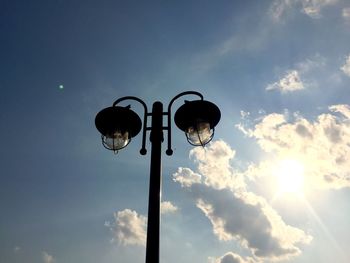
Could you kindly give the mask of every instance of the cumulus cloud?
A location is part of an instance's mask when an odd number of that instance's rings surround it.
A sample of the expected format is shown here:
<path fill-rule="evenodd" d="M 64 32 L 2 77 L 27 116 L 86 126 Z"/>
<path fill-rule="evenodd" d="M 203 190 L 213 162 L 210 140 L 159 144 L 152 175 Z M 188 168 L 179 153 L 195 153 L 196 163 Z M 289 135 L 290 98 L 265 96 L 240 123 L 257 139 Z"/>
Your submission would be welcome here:
<path fill-rule="evenodd" d="M 207 218 L 212 226 L 213 234 L 221 241 L 236 241 L 244 248 L 251 252 L 252 258 L 245 258 L 230 252 L 219 258 L 211 258 L 211 262 L 215 263 L 230 262 L 270 262 L 290 259 L 300 254 L 302 246 L 311 242 L 312 237 L 303 230 L 287 224 L 263 197 L 248 190 L 251 183 L 260 176 L 273 176 L 271 168 L 276 167 L 276 161 L 295 157 L 304 164 L 305 185 L 322 189 L 337 189 L 350 186 L 350 121 L 350 105 L 344 104 L 330 106 L 328 112 L 320 114 L 313 119 L 306 119 L 298 113 L 291 114 L 286 111 L 282 114 L 276 113 L 268 114 L 264 113 L 263 117 L 249 122 L 250 115 L 242 113 L 242 118 L 246 123 L 240 125 L 245 134 L 255 139 L 262 150 L 268 153 L 272 158 L 256 164 L 252 164 L 246 169 L 242 171 L 237 170 L 232 166 L 235 155 L 235 151 L 223 141 L 212 142 L 206 149 L 198 148 L 191 150 L 190 155 L 197 165 L 197 170 L 193 171 L 188 168 L 179 168 L 172 179 L 182 185 L 183 189 L 189 192 L 196 206 Z"/>
<path fill-rule="evenodd" d="M 290 119 L 284 114 L 279 114 L 275 113 L 264 116 L 252 129 L 245 128 L 247 135 L 255 138 L 263 151 L 269 152 L 281 157 L 296 157 L 303 162 L 304 166 L 306 183 L 318 188 L 332 188 L 336 189 L 350 186 L 350 168 L 349 164 L 350 160 L 350 109 L 349 105 L 336 105 L 329 107 L 330 112 L 319 115 L 314 121 L 310 121 L 297 114 Z M 255 169 L 249 170 L 251 178 L 254 172 L 257 176 L 261 173 L 261 169 L 256 166 Z M 270 165 L 274 165 L 272 161 Z"/>
<path fill-rule="evenodd" d="M 319 70 L 326 65 L 326 59 L 322 56 L 316 53 L 315 55 L 295 64 L 294 69 L 286 71 L 285 75 L 278 80 L 278 81 L 271 84 L 267 85 L 266 90 L 278 90 L 283 93 L 292 92 L 304 89 L 311 86 L 310 84 L 315 81 L 308 82 L 308 76 L 309 76 Z"/>
<path fill-rule="evenodd" d="M 55 260 L 53 256 L 49 254 L 45 251 L 43 251 L 42 254 L 42 259 L 44 263 L 51 263 L 55 262 Z"/>
<path fill-rule="evenodd" d="M 289 70 L 291 71 L 287 71 L 286 75 L 278 81 L 268 85 L 265 90 L 278 90 L 282 92 L 282 93 L 291 92 L 304 89 L 304 85 L 300 78 L 299 74 L 297 70 Z"/>
<path fill-rule="evenodd" d="M 308 243 L 312 238 L 305 234 L 302 230 L 286 225 L 276 211 L 271 208 L 263 198 L 249 192 L 235 193 L 228 189 L 217 190 L 204 185 L 197 185 L 191 189 L 197 196 L 196 205 L 206 216 L 210 221 L 213 227 L 213 231 L 219 240 L 225 241 L 236 240 L 240 242 L 242 246 L 250 249 L 254 256 L 261 258 L 267 258 L 271 260 L 288 258 L 300 254 L 300 249 L 295 245 L 299 243 Z"/>
<path fill-rule="evenodd" d="M 146 243 L 146 226 L 147 222 L 146 217 L 140 215 L 135 211 L 129 209 L 125 209 L 125 210 L 114 213 L 115 222 L 112 225 L 109 221 L 104 224 L 114 233 L 115 238 L 120 244 L 125 245 L 137 245 L 144 246 Z"/>
<path fill-rule="evenodd" d="M 344 73 L 345 74 L 350 77 L 350 55 L 349 54 L 347 58 L 346 59 L 346 60 L 345 64 L 341 67 L 341 69 Z"/>
<path fill-rule="evenodd" d="M 190 153 L 190 156 L 198 166 L 198 170 L 202 177 L 204 184 L 216 189 L 222 189 L 228 187 L 234 189 L 245 188 L 245 183 L 243 179 L 239 173 L 236 173 L 230 163 L 235 155 L 235 151 L 227 144 L 223 141 L 219 140 L 212 144 L 208 147 L 204 149 L 198 147 L 193 149 Z"/>
<path fill-rule="evenodd" d="M 161 213 L 164 214 L 175 213 L 178 209 L 178 207 L 173 204 L 169 201 L 163 201 L 161 204 Z"/>
<path fill-rule="evenodd" d="M 202 176 L 202 180 L 191 184 L 182 185 L 184 189 L 188 190 L 193 196 L 196 205 L 211 222 L 215 236 L 222 241 L 236 240 L 244 247 L 250 250 L 255 257 L 265 259 L 274 260 L 288 258 L 298 255 L 301 252 L 297 245 L 310 242 L 311 237 L 301 230 L 285 224 L 283 220 L 271 206 L 266 202 L 264 198 L 246 190 L 244 180 L 239 172 L 235 171 L 231 166 L 230 161 L 234 156 L 234 151 L 224 141 L 218 141 L 211 144 L 206 150 L 198 148 L 192 150 L 190 154 L 194 160 L 198 165 L 198 170 Z M 174 178 L 181 178 L 183 169 L 179 170 L 174 174 Z"/>
<path fill-rule="evenodd" d="M 190 187 L 192 184 L 201 182 L 201 175 L 192 171 L 192 170 L 188 168 L 184 168 L 180 167 L 177 172 L 173 175 L 173 181 L 180 183 L 182 187 Z"/>
<path fill-rule="evenodd" d="M 211 263 L 256 263 L 258 262 L 248 256 L 248 258 L 244 258 L 239 255 L 232 252 L 228 252 L 223 256 L 217 259 L 213 259 L 212 258 Z"/>
<path fill-rule="evenodd" d="M 120 244 L 125 246 L 129 245 L 146 246 L 147 230 L 147 218 L 144 216 L 139 214 L 135 211 L 129 209 L 125 209 L 114 213 L 114 222 L 106 221 L 103 225 L 110 229 L 113 234 L 114 238 L 111 240 L 112 242 L 116 241 Z M 175 213 L 179 208 L 167 200 L 161 203 L 161 213 L 164 214 Z"/>
<path fill-rule="evenodd" d="M 328 6 L 335 5 L 339 0 L 274 0 L 270 8 L 270 14 L 273 20 L 280 21 L 282 17 L 284 17 L 287 13 L 296 8 L 299 8 L 301 12 L 307 15 L 312 18 L 320 18 L 322 9 Z"/>
<path fill-rule="evenodd" d="M 332 112 L 336 112 L 341 113 L 344 117 L 345 115 L 346 119 L 350 119 L 350 106 L 345 104 L 337 104 L 339 105 L 334 105 L 329 107 L 329 108 Z M 342 120 L 345 121 L 347 120 Z"/>

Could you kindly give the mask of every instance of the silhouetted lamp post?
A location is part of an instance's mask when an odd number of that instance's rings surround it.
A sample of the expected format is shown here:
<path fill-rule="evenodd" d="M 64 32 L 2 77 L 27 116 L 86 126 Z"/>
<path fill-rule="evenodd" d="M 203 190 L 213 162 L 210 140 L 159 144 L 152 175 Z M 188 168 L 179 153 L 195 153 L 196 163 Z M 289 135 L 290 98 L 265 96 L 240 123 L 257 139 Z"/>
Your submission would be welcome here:
<path fill-rule="evenodd" d="M 170 101 L 167 112 L 163 112 L 163 104 L 158 101 L 153 104 L 152 112 L 148 113 L 147 106 L 141 99 L 131 96 L 123 97 L 115 101 L 112 107 L 105 108 L 96 115 L 95 124 L 101 135 L 103 146 L 107 149 L 116 152 L 126 147 L 130 142 L 141 130 L 143 125 L 143 132 L 142 145 L 140 152 L 141 155 L 145 155 L 147 151 L 145 147 L 147 131 L 150 131 L 151 151 L 150 174 L 148 216 L 146 254 L 146 263 L 159 263 L 159 233 L 160 221 L 161 167 L 161 145 L 164 140 L 163 134 L 163 130 L 167 131 L 168 146 L 166 152 L 167 155 L 172 155 L 173 151 L 171 148 L 171 108 L 174 101 L 180 97 L 187 95 L 195 95 L 201 98 L 197 100 L 187 101 L 176 111 L 174 119 L 178 128 L 185 132 L 186 138 L 191 145 L 198 146 L 203 146 L 212 140 L 214 133 L 215 127 L 219 122 L 221 115 L 219 108 L 214 104 L 208 101 L 203 100 L 203 96 L 198 92 L 192 91 L 188 91 L 179 94 Z M 139 116 L 131 109 L 130 105 L 125 107 L 116 105 L 124 100 L 132 100 L 140 102 L 144 109 L 144 113 L 143 124 Z M 167 116 L 167 126 L 163 126 L 163 116 Z M 148 117 L 151 117 L 151 126 L 147 125 Z"/>

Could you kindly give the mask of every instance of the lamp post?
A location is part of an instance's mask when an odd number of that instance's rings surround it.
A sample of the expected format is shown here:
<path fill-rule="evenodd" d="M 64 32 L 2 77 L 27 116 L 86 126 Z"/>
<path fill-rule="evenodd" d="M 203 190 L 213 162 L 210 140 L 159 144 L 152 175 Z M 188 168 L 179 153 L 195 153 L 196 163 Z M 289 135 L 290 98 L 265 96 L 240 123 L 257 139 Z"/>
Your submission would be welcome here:
<path fill-rule="evenodd" d="M 203 95 L 198 92 L 192 91 L 186 91 L 175 96 L 169 103 L 167 112 L 163 112 L 163 104 L 158 101 L 154 102 L 151 113 L 148 112 L 147 106 L 141 99 L 131 96 L 127 96 L 116 100 L 111 107 L 106 108 L 102 110 L 96 115 L 95 122 L 96 127 L 101 134 L 102 142 L 104 147 L 115 152 L 115 153 L 124 148 L 130 143 L 131 139 L 137 135 L 143 126 L 143 130 L 142 146 L 140 150 L 140 155 L 144 155 L 148 152 L 145 147 L 147 131 L 150 131 L 151 152 L 150 171 L 149 197 L 148 210 L 147 236 L 146 249 L 146 263 L 159 263 L 159 241 L 161 190 L 161 147 L 164 140 L 163 130 L 167 132 L 167 138 L 168 146 L 166 152 L 169 156 L 173 154 L 171 146 L 171 108 L 174 101 L 179 98 L 186 95 L 195 95 L 201 99 L 191 101 L 187 101 L 176 111 L 174 119 L 176 125 L 184 132 L 189 143 L 195 146 L 203 146 L 213 139 L 215 127 L 219 122 L 221 115 L 219 108 L 214 104 L 208 101 L 203 100 Z M 143 125 L 139 116 L 131 109 L 130 105 L 125 107 L 116 105 L 125 100 L 133 100 L 139 102 L 144 107 L 144 114 Z M 167 126 L 163 126 L 163 116 L 167 116 Z M 147 125 L 148 117 L 151 117 L 151 126 Z"/>

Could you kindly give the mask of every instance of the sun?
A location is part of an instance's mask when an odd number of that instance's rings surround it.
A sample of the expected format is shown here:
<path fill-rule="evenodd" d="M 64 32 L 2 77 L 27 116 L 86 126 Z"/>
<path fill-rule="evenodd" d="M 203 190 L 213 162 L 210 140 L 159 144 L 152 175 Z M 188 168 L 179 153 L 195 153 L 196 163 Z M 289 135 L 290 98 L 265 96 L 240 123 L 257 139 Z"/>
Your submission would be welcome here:
<path fill-rule="evenodd" d="M 304 167 L 303 163 L 297 160 L 293 159 L 285 159 L 278 162 L 276 167 L 275 174 L 277 178 L 278 188 L 280 193 L 287 193 L 302 194 L 304 185 Z"/>

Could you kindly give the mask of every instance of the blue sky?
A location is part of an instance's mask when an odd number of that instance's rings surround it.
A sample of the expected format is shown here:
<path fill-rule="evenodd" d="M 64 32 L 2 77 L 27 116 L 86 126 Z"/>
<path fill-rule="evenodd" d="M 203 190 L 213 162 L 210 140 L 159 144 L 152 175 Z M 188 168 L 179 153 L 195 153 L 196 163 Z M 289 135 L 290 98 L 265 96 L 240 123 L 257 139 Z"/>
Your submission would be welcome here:
<path fill-rule="evenodd" d="M 350 159 L 350 2 L 343 0 L 201 1 L 35 1 L 5 0 L 0 2 L 0 89 L 0 146 L 1 169 L 0 204 L 0 261 L 8 263 L 144 262 L 149 170 L 149 155 L 140 156 L 141 136 L 136 137 L 127 148 L 115 155 L 103 148 L 94 123 L 95 114 L 121 96 L 136 96 L 144 100 L 150 109 L 154 100 L 162 101 L 166 107 L 171 99 L 179 93 L 188 90 L 198 91 L 220 108 L 222 116 L 212 143 L 205 148 L 192 148 L 178 129 L 173 127 L 173 157 L 163 156 L 163 206 L 161 236 L 161 262 L 253 263 L 262 262 L 334 262 L 345 263 L 350 261 L 348 246 L 350 240 L 349 215 Z M 142 108 L 136 103 L 131 107 L 142 116 Z M 182 104 L 180 99 L 174 105 L 173 112 Z"/>

